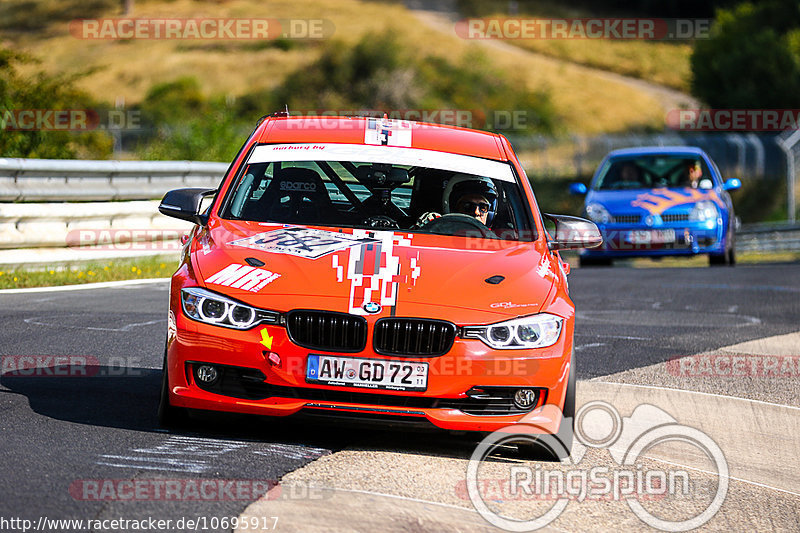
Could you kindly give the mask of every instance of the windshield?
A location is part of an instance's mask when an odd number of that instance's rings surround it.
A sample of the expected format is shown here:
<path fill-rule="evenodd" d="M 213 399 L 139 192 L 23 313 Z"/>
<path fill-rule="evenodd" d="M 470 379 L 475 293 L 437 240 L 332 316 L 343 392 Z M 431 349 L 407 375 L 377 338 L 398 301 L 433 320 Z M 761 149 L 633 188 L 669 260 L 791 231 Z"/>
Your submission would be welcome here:
<path fill-rule="evenodd" d="M 262 145 L 255 150 L 230 190 L 221 217 L 229 219 L 290 224 L 376 229 L 512 240 L 534 240 L 535 234 L 531 228 L 529 212 L 510 164 L 470 157 L 416 149 L 384 147 L 360 147 L 352 145 Z"/>
<path fill-rule="evenodd" d="M 664 187 L 670 188 L 677 187 L 685 187 L 705 189 L 711 189 L 713 185 L 711 174 L 703 158 L 695 156 L 675 155 L 649 155 L 631 158 L 615 158 L 608 161 L 601 170 L 595 183 L 595 190 L 646 189 Z"/>

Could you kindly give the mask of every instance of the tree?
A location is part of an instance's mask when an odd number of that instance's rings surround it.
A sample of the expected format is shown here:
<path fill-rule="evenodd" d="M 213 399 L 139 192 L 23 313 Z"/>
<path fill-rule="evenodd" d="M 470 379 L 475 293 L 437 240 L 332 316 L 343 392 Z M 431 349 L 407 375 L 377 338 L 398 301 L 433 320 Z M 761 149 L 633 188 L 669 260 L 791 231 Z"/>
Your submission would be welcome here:
<path fill-rule="evenodd" d="M 800 102 L 800 4 L 783 0 L 772 0 L 757 4 L 743 3 L 730 10 L 719 10 L 709 39 L 696 42 L 691 62 L 693 76 L 692 92 L 713 108 L 796 108 Z"/>
<path fill-rule="evenodd" d="M 31 77 L 21 77 L 17 73 L 14 65 L 27 60 L 23 55 L 0 47 L 0 157 L 61 158 L 106 158 L 110 155 L 113 143 L 112 139 L 104 132 L 92 130 L 81 132 L 60 130 L 52 125 L 54 112 L 82 112 L 92 116 L 99 114 L 98 105 L 86 94 L 74 87 L 73 80 L 48 76 L 41 73 Z M 22 121 L 23 112 L 46 118 L 43 122 Z"/>

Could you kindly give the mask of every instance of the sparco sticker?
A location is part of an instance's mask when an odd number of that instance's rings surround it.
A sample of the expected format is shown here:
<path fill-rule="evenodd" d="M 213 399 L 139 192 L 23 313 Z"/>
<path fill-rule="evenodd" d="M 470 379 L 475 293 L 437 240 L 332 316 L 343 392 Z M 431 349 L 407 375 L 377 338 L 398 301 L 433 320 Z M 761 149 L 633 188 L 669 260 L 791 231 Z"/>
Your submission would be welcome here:
<path fill-rule="evenodd" d="M 286 228 L 262 233 L 251 237 L 230 242 L 229 244 L 276 253 L 288 254 L 311 259 L 315 259 L 330 253 L 353 246 L 378 242 L 375 239 L 343 233 L 336 233 L 327 231 L 303 228 Z"/>

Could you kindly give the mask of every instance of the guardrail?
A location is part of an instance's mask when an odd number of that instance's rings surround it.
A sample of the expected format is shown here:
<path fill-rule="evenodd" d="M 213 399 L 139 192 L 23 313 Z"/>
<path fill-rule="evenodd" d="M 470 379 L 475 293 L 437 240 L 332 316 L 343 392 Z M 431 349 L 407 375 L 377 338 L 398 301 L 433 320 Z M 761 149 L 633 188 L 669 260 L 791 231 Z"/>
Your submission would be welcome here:
<path fill-rule="evenodd" d="M 800 225 L 796 224 L 750 224 L 742 227 L 736 234 L 736 246 L 738 252 L 766 252 L 789 251 L 800 251 Z"/>
<path fill-rule="evenodd" d="M 73 244 L 70 237 L 76 230 L 87 229 L 186 230 L 190 224 L 163 216 L 157 210 L 158 200 L 170 189 L 185 187 L 217 187 L 228 165 L 224 163 L 186 161 L 141 162 L 137 161 L 91 161 L 0 158 L 0 203 L 0 221 L 0 248 L 64 247 Z M 737 233 L 737 250 L 742 251 L 800 251 L 800 225 L 787 224 L 744 225 Z"/>
<path fill-rule="evenodd" d="M 11 202 L 86 201 L 150 200 L 161 198 L 170 189 L 185 187 L 200 187 L 217 188 L 228 166 L 224 163 L 188 161 L 96 161 L 0 158 L 0 201 Z"/>

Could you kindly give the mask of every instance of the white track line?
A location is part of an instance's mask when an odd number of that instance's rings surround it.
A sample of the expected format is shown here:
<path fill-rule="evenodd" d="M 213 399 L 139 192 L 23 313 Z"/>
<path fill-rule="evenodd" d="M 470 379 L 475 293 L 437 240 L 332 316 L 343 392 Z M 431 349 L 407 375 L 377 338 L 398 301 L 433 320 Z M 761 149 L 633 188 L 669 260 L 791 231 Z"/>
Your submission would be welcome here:
<path fill-rule="evenodd" d="M 171 278 L 150 278 L 146 279 L 125 280 L 82 284 L 46 287 L 40 287 L 13 289 L 4 289 L 0 290 L 0 295 L 5 294 L 20 294 L 31 293 L 54 292 L 70 291 L 107 288 L 154 284 L 160 283 L 169 282 Z"/>
<path fill-rule="evenodd" d="M 728 475 L 726 478 L 747 484 L 769 489 L 776 491 L 793 495 L 800 496 L 800 493 L 795 492 L 785 489 L 779 488 L 753 481 Z M 677 466 L 691 470 L 708 474 L 717 477 L 721 477 L 718 472 L 697 468 L 666 460 L 646 455 L 642 456 L 654 461 L 675 466 Z"/>
<path fill-rule="evenodd" d="M 800 410 L 800 407 L 793 406 L 740 397 L 684 389 L 646 385 L 623 383 L 608 381 L 601 381 L 601 378 L 593 378 L 587 381 L 594 383 L 606 383 L 606 384 L 659 390 L 680 392 L 736 400 L 761 404 L 775 407 L 779 407 L 796 410 Z"/>

